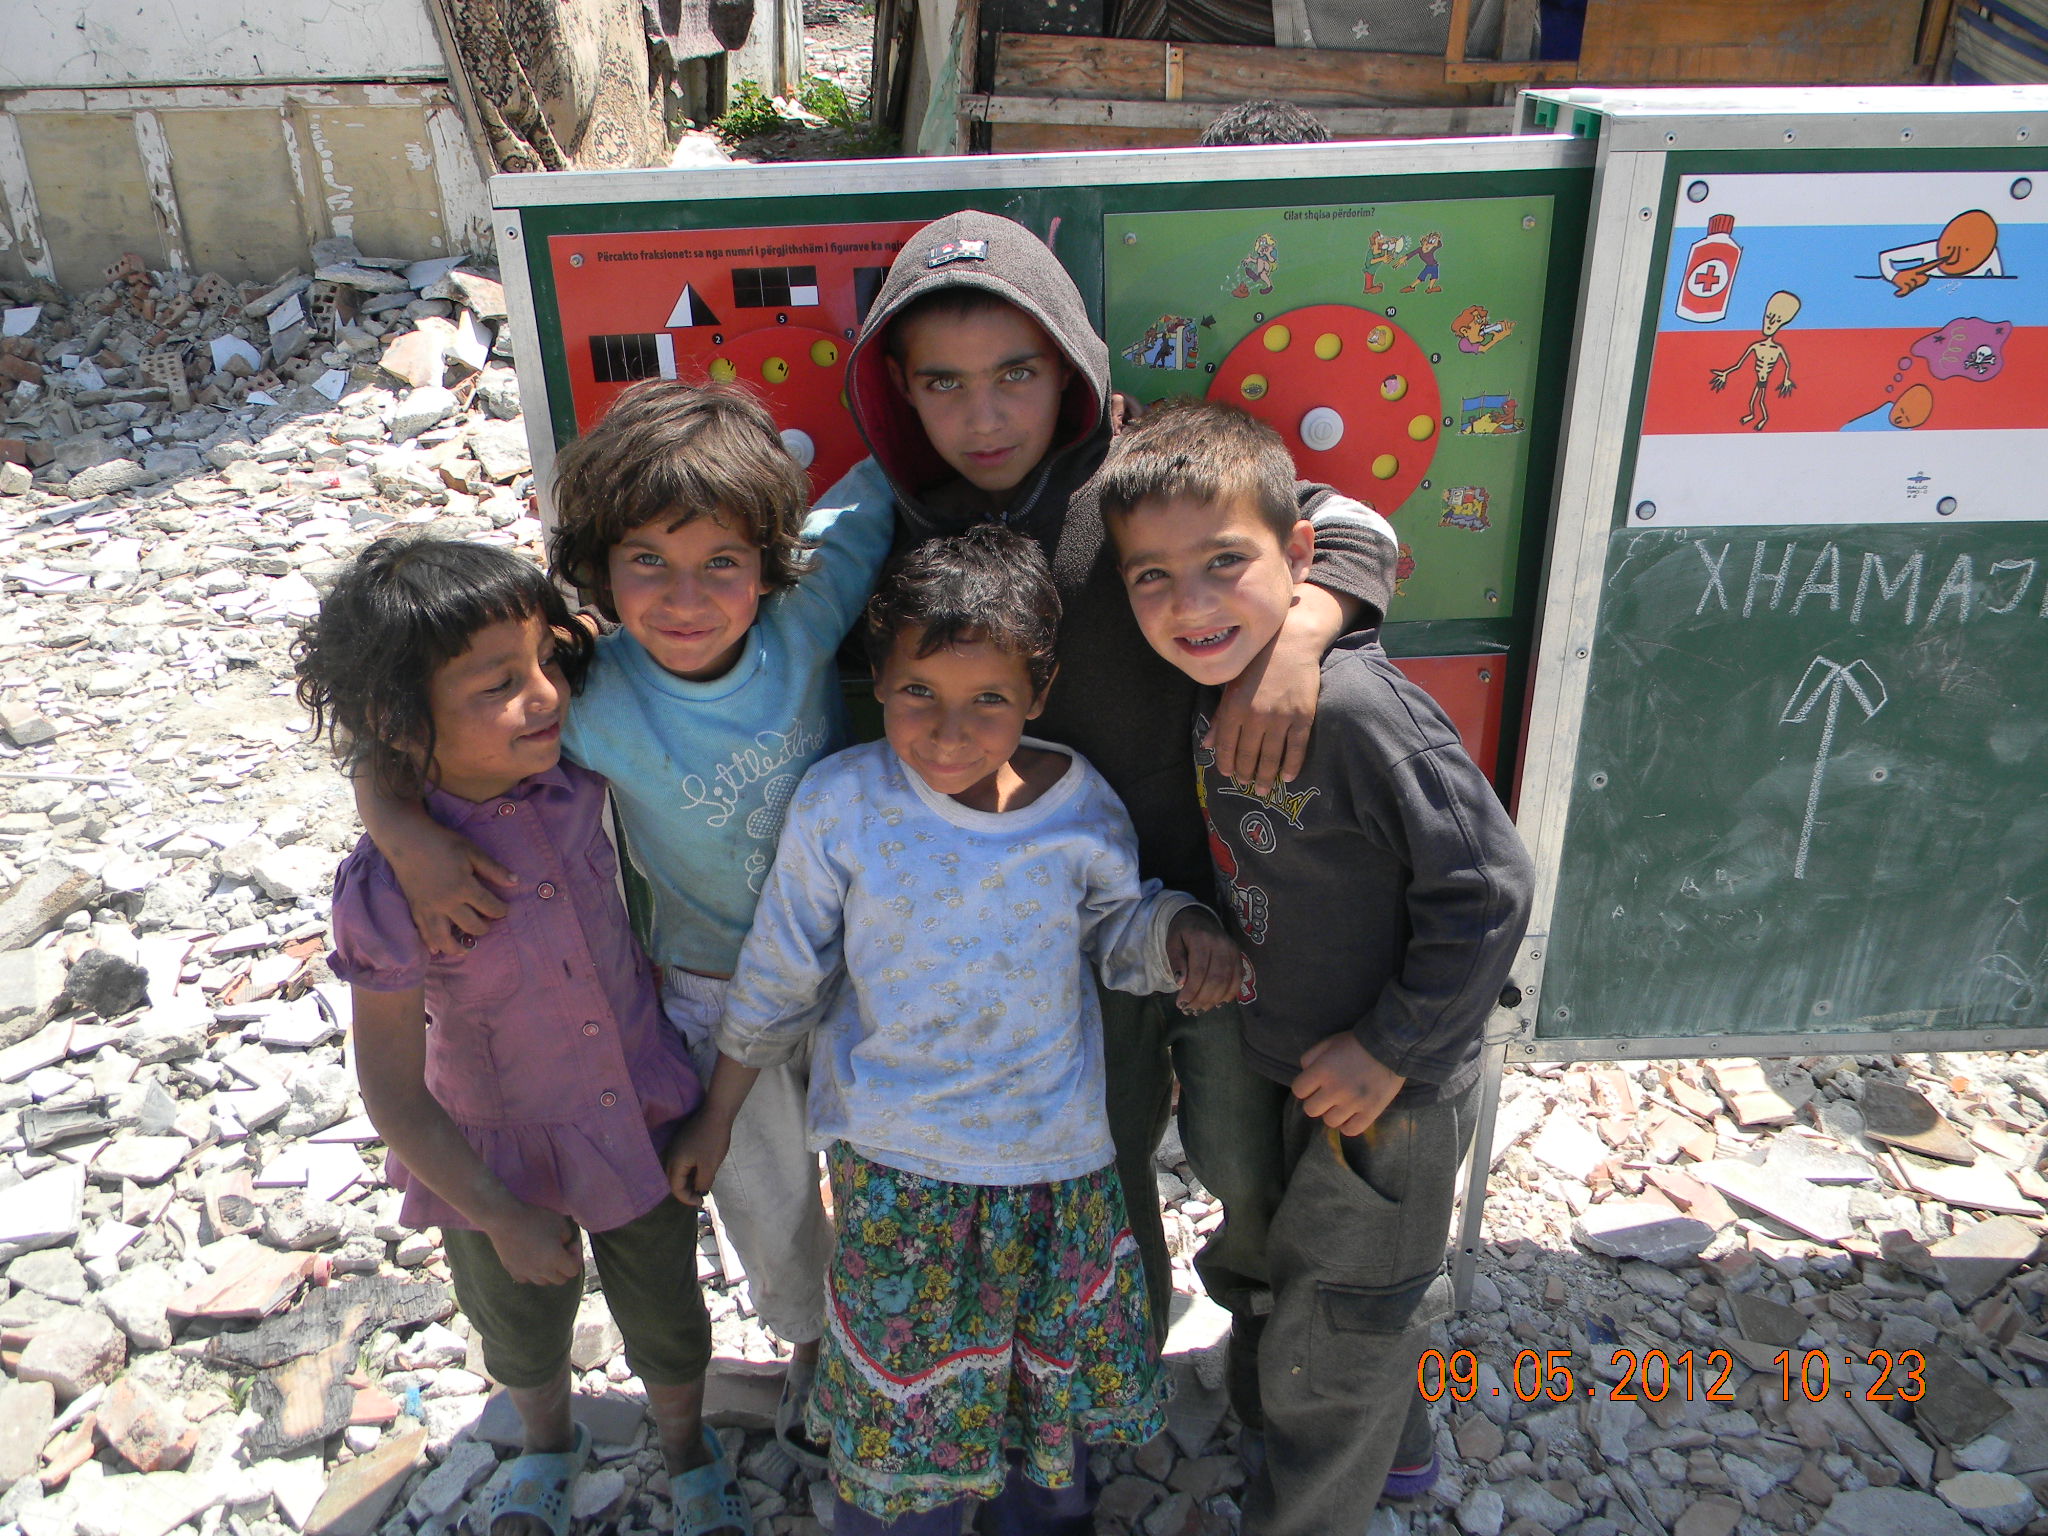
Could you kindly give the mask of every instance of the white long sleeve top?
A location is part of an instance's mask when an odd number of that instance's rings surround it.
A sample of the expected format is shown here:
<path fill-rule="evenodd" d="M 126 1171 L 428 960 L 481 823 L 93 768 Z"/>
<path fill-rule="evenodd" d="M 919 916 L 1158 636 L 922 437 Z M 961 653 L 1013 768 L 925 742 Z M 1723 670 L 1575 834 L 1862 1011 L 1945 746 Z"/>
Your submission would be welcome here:
<path fill-rule="evenodd" d="M 1123 806 L 1092 766 L 1068 749 L 1027 739 L 1027 744 L 1072 757 L 1064 776 L 1025 808 L 981 813 L 929 788 L 880 741 L 820 761 L 801 783 L 728 994 L 717 1040 L 721 1051 L 750 1067 L 786 1061 L 815 1029 L 809 1105 L 812 1147 L 843 1140 L 866 1158 L 916 1174 L 958 1183 L 1017 1184 L 1072 1178 L 1107 1166 L 1113 1157 L 1104 1105 L 1102 1028 L 1090 964 L 1111 988 L 1143 994 L 1174 987 L 1165 941 L 1172 916 L 1194 899 L 1139 880 L 1135 838 Z"/>

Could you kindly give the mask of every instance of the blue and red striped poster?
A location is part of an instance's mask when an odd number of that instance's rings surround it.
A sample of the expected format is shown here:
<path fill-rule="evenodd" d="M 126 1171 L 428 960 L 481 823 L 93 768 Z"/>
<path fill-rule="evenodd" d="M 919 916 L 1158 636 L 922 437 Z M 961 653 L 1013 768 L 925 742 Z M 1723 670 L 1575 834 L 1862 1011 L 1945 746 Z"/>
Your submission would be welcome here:
<path fill-rule="evenodd" d="M 1661 292 L 1628 521 L 1637 526 L 1983 521 L 2037 519 L 2048 473 L 2048 177 L 1974 171 L 1700 176 L 1682 179 Z"/>

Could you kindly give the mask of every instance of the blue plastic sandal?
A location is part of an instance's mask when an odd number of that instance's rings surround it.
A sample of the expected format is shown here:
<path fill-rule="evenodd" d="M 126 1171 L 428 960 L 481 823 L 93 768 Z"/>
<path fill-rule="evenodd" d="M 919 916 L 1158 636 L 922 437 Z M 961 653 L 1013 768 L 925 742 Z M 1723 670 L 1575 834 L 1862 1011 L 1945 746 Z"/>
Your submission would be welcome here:
<path fill-rule="evenodd" d="M 717 1437 L 707 1426 L 703 1432 L 703 1442 L 713 1459 L 670 1481 L 670 1496 L 675 1508 L 674 1536 L 710 1536 L 711 1532 L 727 1529 L 749 1536 L 754 1529 L 750 1508 Z"/>
<path fill-rule="evenodd" d="M 574 1443 L 570 1452 L 526 1453 L 511 1463 L 511 1475 L 492 1499 L 486 1529 L 491 1531 L 502 1517 L 527 1516 L 544 1522 L 552 1536 L 566 1536 L 572 1522 L 570 1490 L 588 1458 L 591 1442 L 589 1430 L 579 1422 L 574 1428 Z"/>

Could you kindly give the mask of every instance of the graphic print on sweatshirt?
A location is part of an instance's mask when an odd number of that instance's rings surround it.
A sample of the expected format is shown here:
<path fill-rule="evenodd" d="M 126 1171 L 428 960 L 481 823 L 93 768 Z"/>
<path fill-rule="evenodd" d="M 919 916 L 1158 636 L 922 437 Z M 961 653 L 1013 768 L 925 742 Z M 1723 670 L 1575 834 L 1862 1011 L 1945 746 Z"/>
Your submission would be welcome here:
<path fill-rule="evenodd" d="M 706 826 L 723 829 L 744 812 L 741 825 L 748 837 L 763 846 L 750 850 L 744 862 L 749 889 L 759 895 L 790 803 L 806 767 L 828 743 L 825 724 L 794 719 L 787 730 L 758 732 L 752 744 L 737 749 L 709 774 L 686 774 L 679 787 L 679 809 L 704 811 Z"/>
<path fill-rule="evenodd" d="M 1212 775 L 1217 755 L 1204 743 L 1212 725 L 1209 718 L 1198 710 L 1193 721 L 1196 790 L 1216 878 L 1218 899 L 1231 907 L 1237 929 L 1246 946 L 1263 946 L 1269 934 L 1272 915 L 1268 892 L 1252 878 L 1248 856 L 1271 854 L 1278 846 L 1281 833 L 1276 822 L 1300 832 L 1307 806 L 1321 793 L 1317 786 L 1280 785 L 1268 792 L 1259 792 L 1244 782 Z M 1235 808 L 1211 804 L 1212 793 L 1219 801 L 1225 797 L 1251 801 L 1254 808 L 1241 813 L 1237 825 L 1238 840 L 1245 851 L 1245 858 L 1218 830 L 1216 816 L 1233 814 Z M 1257 999 L 1256 970 L 1249 952 L 1243 955 L 1238 1002 L 1247 1004 Z"/>

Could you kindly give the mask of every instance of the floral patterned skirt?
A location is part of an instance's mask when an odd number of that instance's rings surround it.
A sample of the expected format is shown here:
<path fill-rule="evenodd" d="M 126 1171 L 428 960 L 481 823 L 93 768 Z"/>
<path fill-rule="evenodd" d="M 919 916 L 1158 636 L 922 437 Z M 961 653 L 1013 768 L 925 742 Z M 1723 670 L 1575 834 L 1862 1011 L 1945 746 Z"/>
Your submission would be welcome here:
<path fill-rule="evenodd" d="M 1164 1428 L 1164 1376 L 1151 1343 L 1144 1279 L 1114 1167 L 1055 1183 L 992 1186 L 948 1183 L 883 1166 L 836 1142 L 826 1154 L 839 1233 L 828 1277 L 827 1330 L 809 1414 L 810 1434 L 828 1447 L 838 1496 L 882 1520 L 927 1510 L 969 1497 L 994 1498 L 1007 1476 L 1006 1451 L 1019 1452 L 1029 1478 L 1050 1489 L 1070 1482 L 1075 1434 L 1090 1443 L 1143 1443 Z"/>

